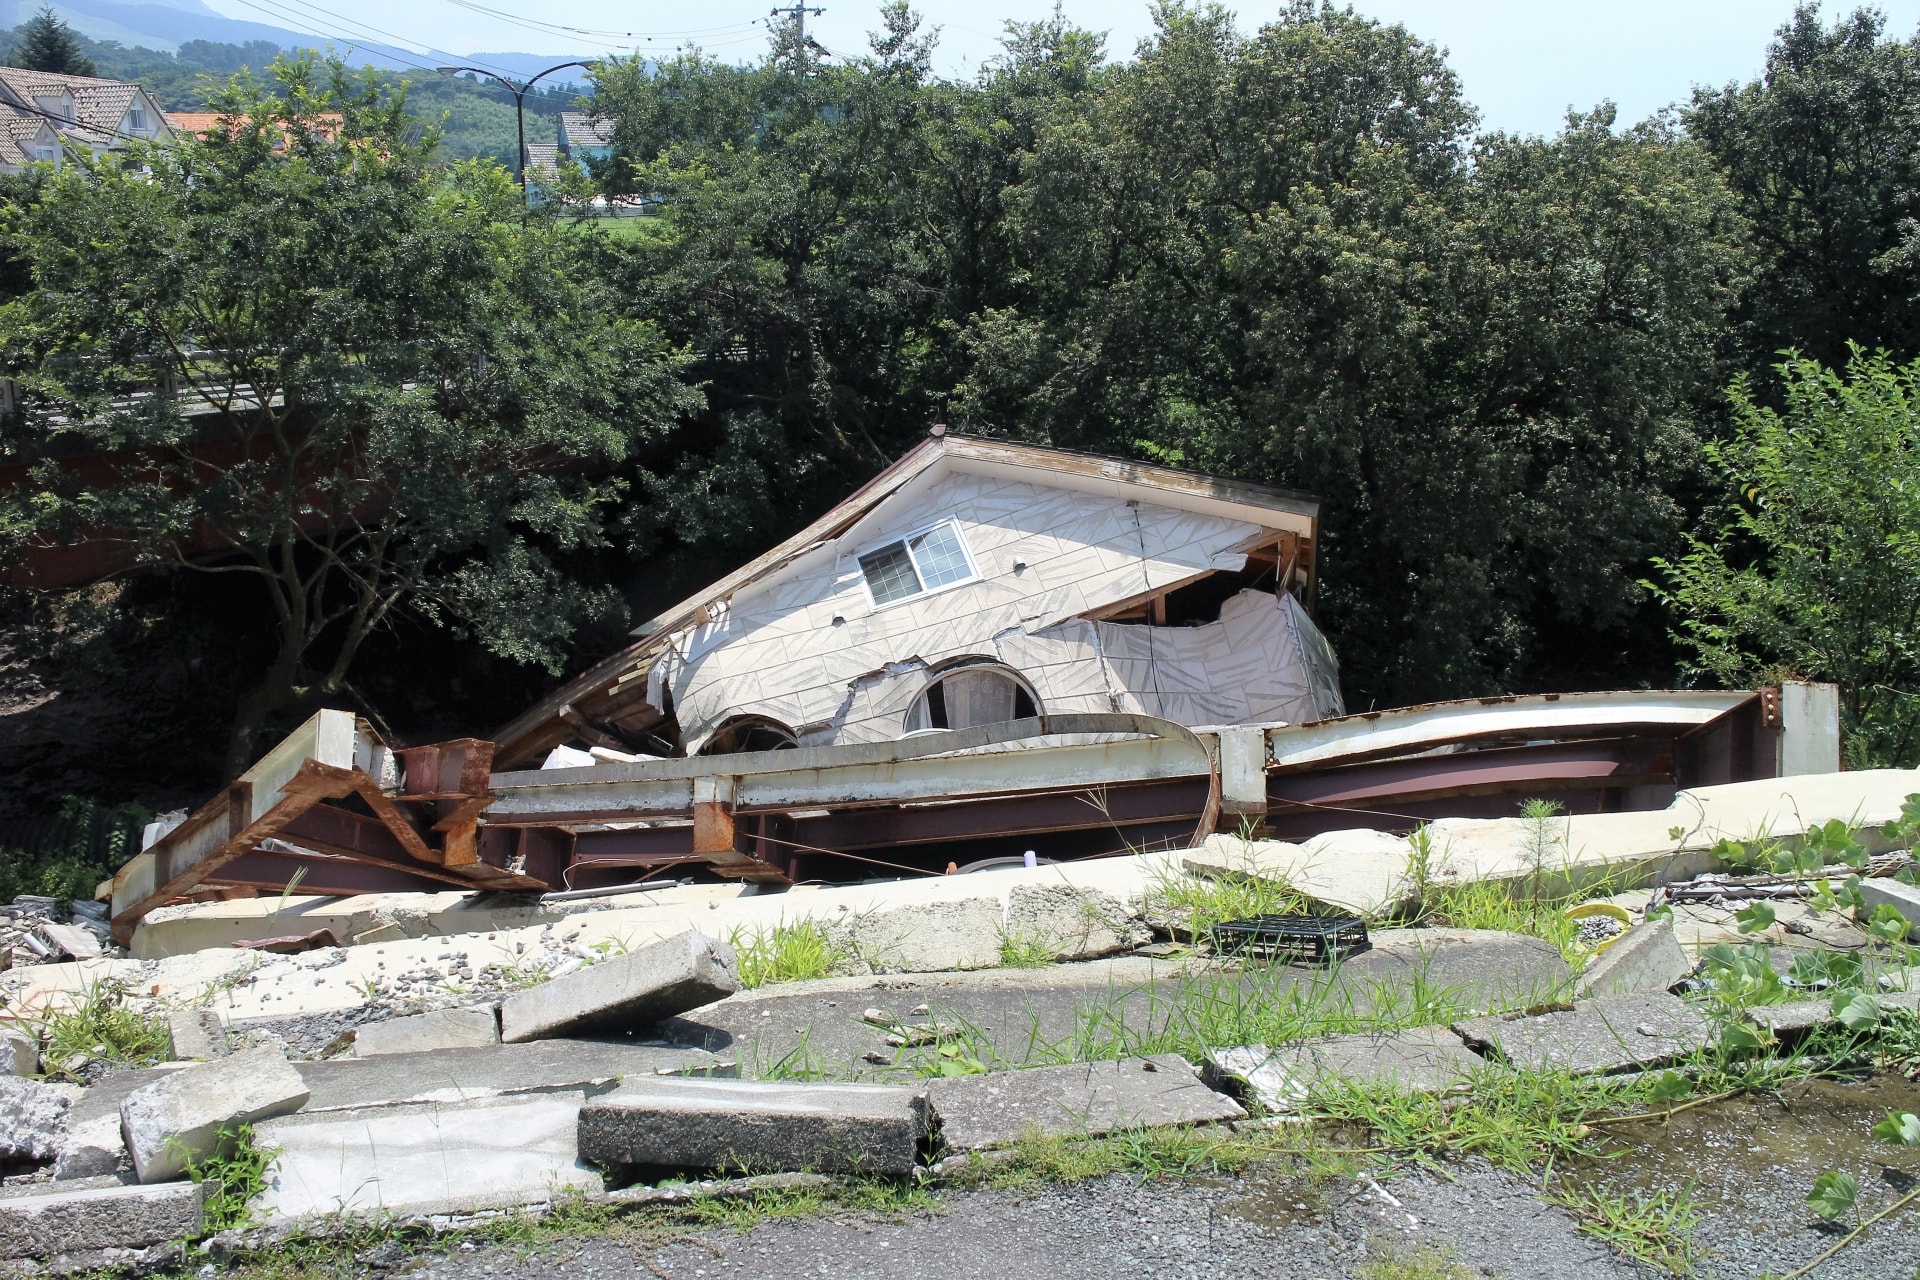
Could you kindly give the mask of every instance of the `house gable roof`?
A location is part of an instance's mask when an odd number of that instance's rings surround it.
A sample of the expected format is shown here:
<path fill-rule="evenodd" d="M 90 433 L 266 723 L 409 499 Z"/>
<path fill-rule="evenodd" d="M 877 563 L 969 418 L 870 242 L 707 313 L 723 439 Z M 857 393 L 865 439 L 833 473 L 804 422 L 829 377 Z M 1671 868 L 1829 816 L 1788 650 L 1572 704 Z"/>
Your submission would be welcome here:
<path fill-rule="evenodd" d="M 937 471 L 987 475 L 1120 498 L 1135 498 L 1181 510 L 1222 517 L 1296 533 L 1311 541 L 1317 532 L 1319 500 L 1306 493 L 1181 470 L 1051 448 L 943 433 L 928 437 L 806 528 L 635 630 L 636 641 L 598 663 L 497 731 L 503 763 L 519 756 L 529 738 L 576 703 L 606 691 L 652 661 L 673 634 L 710 617 L 713 607 L 780 572 L 808 553 L 844 535 L 902 490 Z"/>

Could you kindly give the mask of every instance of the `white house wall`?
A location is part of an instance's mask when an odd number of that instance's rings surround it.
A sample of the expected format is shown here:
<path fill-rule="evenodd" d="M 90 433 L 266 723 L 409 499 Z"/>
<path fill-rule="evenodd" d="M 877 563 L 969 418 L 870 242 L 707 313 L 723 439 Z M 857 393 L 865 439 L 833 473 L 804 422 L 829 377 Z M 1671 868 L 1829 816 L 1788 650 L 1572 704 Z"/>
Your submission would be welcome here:
<path fill-rule="evenodd" d="M 1193 628 L 1154 628 L 1088 623 L 1075 616 L 1218 569 L 1237 570 L 1265 531 L 1257 524 L 943 468 L 917 479 L 844 535 L 736 596 L 706 624 L 678 635 L 649 678 L 650 701 L 658 707 L 670 692 L 688 750 L 696 750 L 726 720 L 743 713 L 766 716 L 795 729 L 807 744 L 896 739 L 908 709 L 939 664 L 968 655 L 999 660 L 1023 674 L 1048 712 L 1141 710 L 1193 724 L 1316 719 L 1326 711 L 1299 623 L 1319 641 L 1298 605 L 1253 592 L 1230 602 L 1219 623 Z M 947 516 L 955 517 L 979 575 L 975 580 L 876 608 L 871 604 L 856 557 Z M 1322 686 L 1337 689 L 1337 678 L 1325 671 Z"/>

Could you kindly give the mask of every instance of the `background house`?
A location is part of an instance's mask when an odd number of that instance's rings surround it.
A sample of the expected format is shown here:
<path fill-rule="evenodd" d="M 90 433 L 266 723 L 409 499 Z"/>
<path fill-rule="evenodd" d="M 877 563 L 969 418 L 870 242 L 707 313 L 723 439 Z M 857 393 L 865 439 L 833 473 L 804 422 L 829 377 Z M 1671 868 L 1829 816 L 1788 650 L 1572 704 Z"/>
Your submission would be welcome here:
<path fill-rule="evenodd" d="M 0 66 L 0 172 L 17 172 L 29 162 L 59 162 L 83 152 L 96 158 L 136 141 L 165 141 L 174 132 L 159 102 L 141 86 L 113 80 Z"/>

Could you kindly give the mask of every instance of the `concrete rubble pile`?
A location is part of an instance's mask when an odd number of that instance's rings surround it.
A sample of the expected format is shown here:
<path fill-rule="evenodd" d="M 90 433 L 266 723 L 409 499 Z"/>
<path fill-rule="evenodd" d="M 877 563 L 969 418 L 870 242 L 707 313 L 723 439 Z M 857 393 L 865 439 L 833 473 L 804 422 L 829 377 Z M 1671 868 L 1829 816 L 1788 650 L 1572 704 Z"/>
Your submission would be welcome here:
<path fill-rule="evenodd" d="M 1407 838 L 1374 831 L 1337 832 L 1297 846 L 1214 837 L 1192 850 L 961 875 L 767 892 L 750 885 L 688 883 L 588 900 L 440 894 L 230 900 L 154 911 L 141 924 L 131 950 L 21 966 L 0 975 L 8 1022 L 0 1036 L 0 1258 L 83 1256 L 105 1265 L 203 1234 L 209 1185 L 191 1174 L 219 1164 L 245 1126 L 271 1161 L 251 1208 L 261 1223 L 298 1224 L 337 1214 L 450 1215 L 545 1204 L 566 1193 L 644 1202 L 662 1177 L 736 1172 L 905 1177 L 944 1170 L 1034 1134 L 1080 1137 L 1162 1125 L 1230 1124 L 1300 1110 L 1317 1089 L 1347 1085 L 1447 1092 L 1506 1067 L 1611 1074 L 1672 1064 L 1713 1044 L 1719 1031 L 1684 995 L 1701 950 L 1722 941 L 1749 942 L 1717 900 L 1674 903 L 1672 914 L 1646 920 L 1650 889 L 1709 871 L 1720 838 L 1792 837 L 1838 815 L 1867 842 L 1920 786 L 1920 774 L 1889 771 L 1804 777 L 1683 792 L 1674 812 L 1560 819 L 1556 877 L 1605 879 L 1633 923 L 1578 975 L 1540 939 L 1433 927 L 1376 930 L 1373 949 L 1341 969 L 1387 993 L 1420 977 L 1468 994 L 1481 1015 L 1415 1028 L 1270 1045 L 1214 1044 L 1197 1064 L 1170 1053 L 1006 1070 L 975 1058 L 965 1035 L 1011 1029 L 1028 1001 L 1053 1016 L 1096 988 L 1136 990 L 1239 970 L 1189 950 L 1161 959 L 1153 940 L 1191 938 L 1169 889 L 1237 876 L 1282 880 L 1324 905 L 1384 919 L 1421 888 Z M 1538 830 L 1514 819 L 1435 822 L 1424 883 L 1539 877 Z M 167 1060 L 136 1069 L 47 1033 L 63 1012 L 103 999 L 167 1032 Z M 736 949 L 810 922 L 841 959 L 839 977 L 742 991 Z M 1856 922 L 1785 899 L 1765 943 L 1788 948 L 1860 931 Z M 1810 1000 L 1765 1011 L 1776 1034 L 1804 1032 L 1832 1015 Z M 282 955 L 233 944 L 324 931 L 337 943 Z M 1035 971 L 999 968 L 1008 942 L 1068 962 Z M 1882 900 L 1920 907 L 1920 890 L 1883 876 L 1869 881 Z M 45 938 L 55 904 L 16 906 L 13 919 Z M 967 1003 L 972 1031 L 933 1006 Z M 1920 994 L 1891 989 L 1884 1003 L 1920 1005 Z M 92 932 L 87 904 L 66 927 Z"/>

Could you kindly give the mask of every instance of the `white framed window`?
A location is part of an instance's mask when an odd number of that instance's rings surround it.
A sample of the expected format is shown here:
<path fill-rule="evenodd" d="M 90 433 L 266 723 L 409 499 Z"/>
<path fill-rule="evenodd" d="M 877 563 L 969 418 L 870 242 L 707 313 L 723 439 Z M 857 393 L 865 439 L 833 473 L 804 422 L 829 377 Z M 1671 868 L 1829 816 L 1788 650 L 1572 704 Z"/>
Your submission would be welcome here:
<path fill-rule="evenodd" d="M 1038 701 L 1022 679 L 1009 669 L 994 663 L 975 662 L 952 668 L 935 678 L 911 705 L 903 721 L 903 729 L 908 735 L 941 730 L 956 730 L 1038 716 Z"/>
<path fill-rule="evenodd" d="M 977 572 L 957 524 L 949 518 L 859 555 L 857 560 L 875 606 L 906 599 L 978 577 Z"/>
<path fill-rule="evenodd" d="M 47 162 L 57 161 L 58 156 L 57 147 L 41 145 L 35 147 L 35 157 L 38 161 Z"/>
<path fill-rule="evenodd" d="M 133 132 L 144 132 L 147 127 L 147 118 L 143 106 L 135 105 L 129 108 L 128 117 L 128 131 Z"/>

